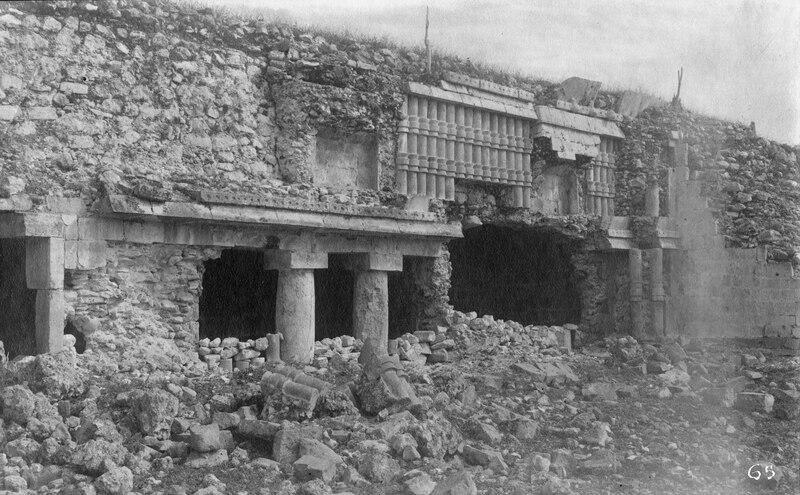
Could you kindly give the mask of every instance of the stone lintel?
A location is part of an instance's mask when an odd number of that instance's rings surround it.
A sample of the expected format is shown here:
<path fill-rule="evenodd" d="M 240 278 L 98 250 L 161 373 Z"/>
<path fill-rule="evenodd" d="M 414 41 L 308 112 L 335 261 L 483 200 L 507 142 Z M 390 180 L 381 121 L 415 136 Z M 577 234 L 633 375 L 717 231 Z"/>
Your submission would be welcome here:
<path fill-rule="evenodd" d="M 356 271 L 403 271 L 403 258 L 402 254 L 366 253 L 353 253 L 346 258 L 345 263 L 345 269 Z"/>
<path fill-rule="evenodd" d="M 21 194 L 19 195 L 13 195 L 8 198 L 0 198 L 0 211 L 22 211 L 31 210 L 33 207 L 33 203 L 29 196 L 25 194 Z"/>
<path fill-rule="evenodd" d="M 67 220 L 62 215 L 39 213 L 5 213 L 0 215 L 0 238 L 23 237 L 58 237 L 63 238 L 65 234 Z"/>
<path fill-rule="evenodd" d="M 123 228 L 123 238 L 125 241 L 145 244 L 160 243 L 164 243 L 165 239 L 165 231 L 163 223 L 151 222 L 143 222 L 125 221 L 122 226 Z"/>
<path fill-rule="evenodd" d="M 56 237 L 27 237 L 26 242 L 26 281 L 28 289 L 62 289 L 64 282 L 64 239 Z"/>
<path fill-rule="evenodd" d="M 321 232 L 426 237 L 445 239 L 462 237 L 460 224 L 454 224 L 402 218 L 387 218 L 354 213 L 342 214 L 331 212 L 308 211 L 250 206 L 213 205 L 169 202 L 161 204 L 124 196 L 111 196 L 101 206 L 101 212 L 116 216 L 140 219 L 151 218 L 155 221 L 189 221 L 195 223 L 226 225 L 241 224 L 253 227 L 266 226 L 273 228 L 304 228 Z"/>
<path fill-rule="evenodd" d="M 264 268 L 268 270 L 318 269 L 324 269 L 328 268 L 328 254 L 326 253 L 297 251 L 267 250 L 264 264 Z"/>

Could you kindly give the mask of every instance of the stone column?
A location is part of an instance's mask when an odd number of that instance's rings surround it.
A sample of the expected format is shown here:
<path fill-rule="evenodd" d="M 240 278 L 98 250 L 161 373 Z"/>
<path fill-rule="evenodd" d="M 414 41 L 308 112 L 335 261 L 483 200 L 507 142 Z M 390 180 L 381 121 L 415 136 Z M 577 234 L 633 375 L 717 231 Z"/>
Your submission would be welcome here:
<path fill-rule="evenodd" d="M 346 268 L 356 271 L 353 304 L 353 332 L 355 337 L 362 340 L 365 348 L 372 346 L 380 354 L 388 352 L 388 335 L 389 331 L 388 310 L 388 271 L 402 271 L 402 255 L 369 253 L 367 254 L 356 254 L 347 259 Z"/>
<path fill-rule="evenodd" d="M 284 338 L 281 348 L 281 357 L 282 361 L 307 364 L 313 360 L 315 335 L 315 305 L 314 270 L 327 268 L 327 253 L 319 253 L 279 251 L 269 252 L 265 258 L 265 268 L 279 270 L 276 304 L 276 331 L 282 333 Z"/>
<path fill-rule="evenodd" d="M 641 338 L 644 334 L 643 311 L 643 293 L 642 270 L 642 253 L 640 249 L 629 249 L 629 256 L 630 297 L 631 311 L 631 330 L 634 337 Z"/>
<path fill-rule="evenodd" d="M 656 182 L 652 182 L 647 187 L 645 199 L 645 214 L 648 216 L 655 217 L 659 216 L 659 207 L 660 197 L 659 184 Z"/>
<path fill-rule="evenodd" d="M 664 333 L 664 311 L 665 295 L 663 283 L 663 250 L 660 248 L 648 249 L 648 254 L 650 265 L 650 276 L 651 298 L 652 315 L 653 319 L 652 330 L 653 334 L 661 337 Z"/>
<path fill-rule="evenodd" d="M 59 351 L 62 347 L 65 318 L 63 285 L 64 279 L 64 238 L 46 237 L 32 237 L 26 239 L 26 283 L 28 288 L 36 290 L 35 311 L 35 332 L 36 352 L 40 354 Z"/>
<path fill-rule="evenodd" d="M 676 182 L 677 178 L 675 168 L 668 168 L 667 171 L 667 211 L 665 216 L 676 217 Z"/>

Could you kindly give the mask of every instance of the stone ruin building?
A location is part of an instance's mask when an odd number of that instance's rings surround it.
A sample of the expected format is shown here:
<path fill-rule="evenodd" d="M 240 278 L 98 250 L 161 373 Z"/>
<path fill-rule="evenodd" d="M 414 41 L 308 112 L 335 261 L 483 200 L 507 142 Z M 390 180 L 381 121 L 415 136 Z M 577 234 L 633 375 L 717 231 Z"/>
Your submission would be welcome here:
<path fill-rule="evenodd" d="M 516 79 L 442 57 L 428 74 L 423 58 L 413 50 L 335 39 L 253 20 L 225 19 L 170 3 L 132 0 L 61 12 L 58 3 L 18 3 L 0 17 L 0 309 L 0 338 L 11 357 L 59 350 L 67 333 L 76 337 L 79 351 L 130 353 L 150 345 L 194 351 L 199 339 L 233 336 L 246 339 L 282 332 L 282 359 L 309 363 L 317 340 L 347 334 L 382 348 L 401 334 L 434 328 L 451 307 L 530 325 L 563 325 L 588 337 L 619 333 L 654 339 L 666 336 L 756 339 L 765 346 L 792 351 L 800 342 L 800 283 L 791 265 L 800 259 L 800 191 L 797 149 L 760 138 L 749 127 L 698 116 L 637 92 L 601 92 L 599 83 L 572 77 L 560 84 Z"/>

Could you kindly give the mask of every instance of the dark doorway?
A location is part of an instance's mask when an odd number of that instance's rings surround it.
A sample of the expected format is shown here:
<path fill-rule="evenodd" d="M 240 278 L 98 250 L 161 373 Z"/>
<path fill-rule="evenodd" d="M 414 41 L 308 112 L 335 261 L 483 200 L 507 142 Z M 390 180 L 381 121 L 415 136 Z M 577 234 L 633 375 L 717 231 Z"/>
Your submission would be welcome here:
<path fill-rule="evenodd" d="M 71 335 L 75 337 L 75 349 L 78 354 L 82 354 L 85 352 L 87 343 L 83 333 L 78 330 L 78 329 L 72 321 L 68 321 L 65 326 L 64 333 L 66 335 Z"/>
<path fill-rule="evenodd" d="M 199 307 L 200 316 L 199 321 L 201 338 L 236 337 L 241 340 L 258 338 L 275 331 L 275 304 L 277 291 L 278 271 L 264 269 L 264 253 L 256 251 L 229 249 L 223 250 L 220 258 L 206 261 Z"/>
<path fill-rule="evenodd" d="M 315 341 L 345 335 L 353 335 L 352 327 L 353 323 L 352 315 L 355 273 L 344 268 L 345 254 L 329 254 L 328 269 L 315 270 Z"/>
<path fill-rule="evenodd" d="M 32 355 L 36 354 L 35 329 L 35 317 L 36 291 L 27 288 L 25 270 L 25 239 L 0 239 L 0 341 L 4 343 L 5 352 L 12 358 L 21 355 Z"/>
<path fill-rule="evenodd" d="M 456 309 L 466 312 L 475 310 L 479 315 L 490 314 L 499 319 L 512 320 L 524 324 L 554 325 L 580 321 L 581 306 L 576 274 L 571 258 L 577 247 L 577 242 L 559 233 L 550 230 L 520 229 L 486 225 L 466 231 L 463 239 L 454 239 L 448 244 L 452 269 L 450 300 Z"/>
<path fill-rule="evenodd" d="M 388 313 L 389 323 L 389 338 L 397 338 L 406 333 L 410 333 L 424 329 L 422 323 L 431 318 L 434 314 L 426 314 L 432 294 L 433 288 L 432 276 L 434 259 L 410 256 L 404 256 L 402 272 L 389 272 L 388 279 L 389 309 Z"/>

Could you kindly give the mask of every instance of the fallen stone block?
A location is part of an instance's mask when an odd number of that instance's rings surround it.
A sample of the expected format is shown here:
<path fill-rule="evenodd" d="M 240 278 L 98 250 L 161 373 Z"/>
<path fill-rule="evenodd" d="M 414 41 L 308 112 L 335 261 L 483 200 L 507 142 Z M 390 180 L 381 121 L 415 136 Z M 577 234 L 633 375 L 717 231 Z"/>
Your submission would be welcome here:
<path fill-rule="evenodd" d="M 616 473 L 621 466 L 621 464 L 613 451 L 606 449 L 600 449 L 592 454 L 590 458 L 584 461 L 580 465 L 580 470 L 587 474 L 603 475 Z"/>
<path fill-rule="evenodd" d="M 237 427 L 241 421 L 241 417 L 237 413 L 219 412 L 214 412 L 212 417 L 213 422 L 217 424 L 221 430 L 225 430 Z"/>
<path fill-rule="evenodd" d="M 659 361 L 648 361 L 646 366 L 648 374 L 659 374 L 664 373 L 672 369 L 672 365 L 668 363 L 663 362 Z"/>
<path fill-rule="evenodd" d="M 604 382 L 593 382 L 584 386 L 581 391 L 583 397 L 592 400 L 596 399 L 614 401 L 618 400 L 617 393 L 617 388 L 615 384 Z"/>
<path fill-rule="evenodd" d="M 791 420 L 797 419 L 800 415 L 800 391 L 794 390 L 778 390 L 775 395 L 776 399 L 775 406 L 775 416 L 780 419 Z"/>
<path fill-rule="evenodd" d="M 450 476 L 444 480 L 436 484 L 436 486 L 430 495 L 477 495 L 477 489 L 471 475 L 466 471 L 462 470 Z"/>
<path fill-rule="evenodd" d="M 369 414 L 376 414 L 385 408 L 392 414 L 403 410 L 420 406 L 420 402 L 413 388 L 405 378 L 406 374 L 403 366 L 396 357 L 385 354 L 377 354 L 374 350 L 365 348 L 362 352 L 363 364 L 362 373 L 356 386 L 362 409 Z"/>
<path fill-rule="evenodd" d="M 559 99 L 569 102 L 574 102 L 580 105 L 592 106 L 601 86 L 600 82 L 577 77 L 570 77 L 562 82 L 557 89 Z"/>
<path fill-rule="evenodd" d="M 539 422 L 529 419 L 522 419 L 517 422 L 517 426 L 515 431 L 515 435 L 519 440 L 523 441 L 527 441 L 534 440 L 537 434 L 539 426 Z"/>
<path fill-rule="evenodd" d="M 480 449 L 467 445 L 465 445 L 463 449 L 463 455 L 465 460 L 468 464 L 481 466 L 490 468 L 497 472 L 507 471 L 508 467 L 504 461 L 502 454 L 498 451 L 487 449 Z"/>
<path fill-rule="evenodd" d="M 774 407 L 775 398 L 770 394 L 754 392 L 740 392 L 737 396 L 734 404 L 734 408 L 745 412 L 755 412 L 770 413 Z"/>
<path fill-rule="evenodd" d="M 226 450 L 221 449 L 216 451 L 203 453 L 195 452 L 190 455 L 185 464 L 188 467 L 198 469 L 207 469 L 219 466 L 227 462 L 228 462 L 228 454 Z"/>
<path fill-rule="evenodd" d="M 160 439 L 168 439 L 170 434 L 172 422 L 177 414 L 180 402 L 173 394 L 161 389 L 135 391 L 131 396 L 132 409 L 143 434 L 154 436 Z"/>
<path fill-rule="evenodd" d="M 219 426 L 215 423 L 207 425 L 196 425 L 192 427 L 190 431 L 191 435 L 190 440 L 190 444 L 192 449 L 197 452 L 210 452 L 218 450 L 222 448 L 222 443 Z"/>
<path fill-rule="evenodd" d="M 736 394 L 732 388 L 722 386 L 724 387 L 713 387 L 702 389 L 698 393 L 706 403 L 713 405 L 720 405 L 726 407 L 733 407 Z"/>
<path fill-rule="evenodd" d="M 414 470 L 403 475 L 403 483 L 406 493 L 410 495 L 430 495 L 435 488 L 436 484 L 427 473 L 419 470 Z"/>
<path fill-rule="evenodd" d="M 274 435 L 273 447 L 272 451 L 273 455 L 272 458 L 280 463 L 292 463 L 300 457 L 299 452 L 300 443 L 304 439 L 311 439 L 320 440 L 323 434 L 321 426 L 308 425 L 294 428 L 282 429 Z"/>
<path fill-rule="evenodd" d="M 36 398 L 32 391 L 23 385 L 14 385 L 3 388 L 0 394 L 0 403 L 4 419 L 8 421 L 12 421 L 20 425 L 26 425 L 29 419 L 34 416 L 36 405 Z"/>
<path fill-rule="evenodd" d="M 432 351 L 428 357 L 426 362 L 433 363 L 440 363 L 453 361 L 447 349 L 443 348 L 439 348 Z"/>
<path fill-rule="evenodd" d="M 101 475 L 95 482 L 95 486 L 99 494 L 106 495 L 125 495 L 131 493 L 133 489 L 133 475 L 130 469 L 126 467 L 116 467 Z"/>
<path fill-rule="evenodd" d="M 304 455 L 293 463 L 295 477 L 301 481 L 308 481 L 312 479 L 321 479 L 326 482 L 330 482 L 336 473 L 336 465 L 330 459 L 320 458 L 310 455 Z"/>
<path fill-rule="evenodd" d="M 479 423 L 475 427 L 475 438 L 489 444 L 494 444 L 499 443 L 502 439 L 502 435 L 498 429 L 492 425 L 485 423 Z"/>
<path fill-rule="evenodd" d="M 682 347 L 676 342 L 665 345 L 662 350 L 669 357 L 670 361 L 673 365 L 686 360 L 688 356 Z"/>
<path fill-rule="evenodd" d="M 377 483 L 389 483 L 399 476 L 401 468 L 398 462 L 387 454 L 376 449 L 372 448 L 360 461 L 358 467 L 358 472 L 372 482 Z"/>

